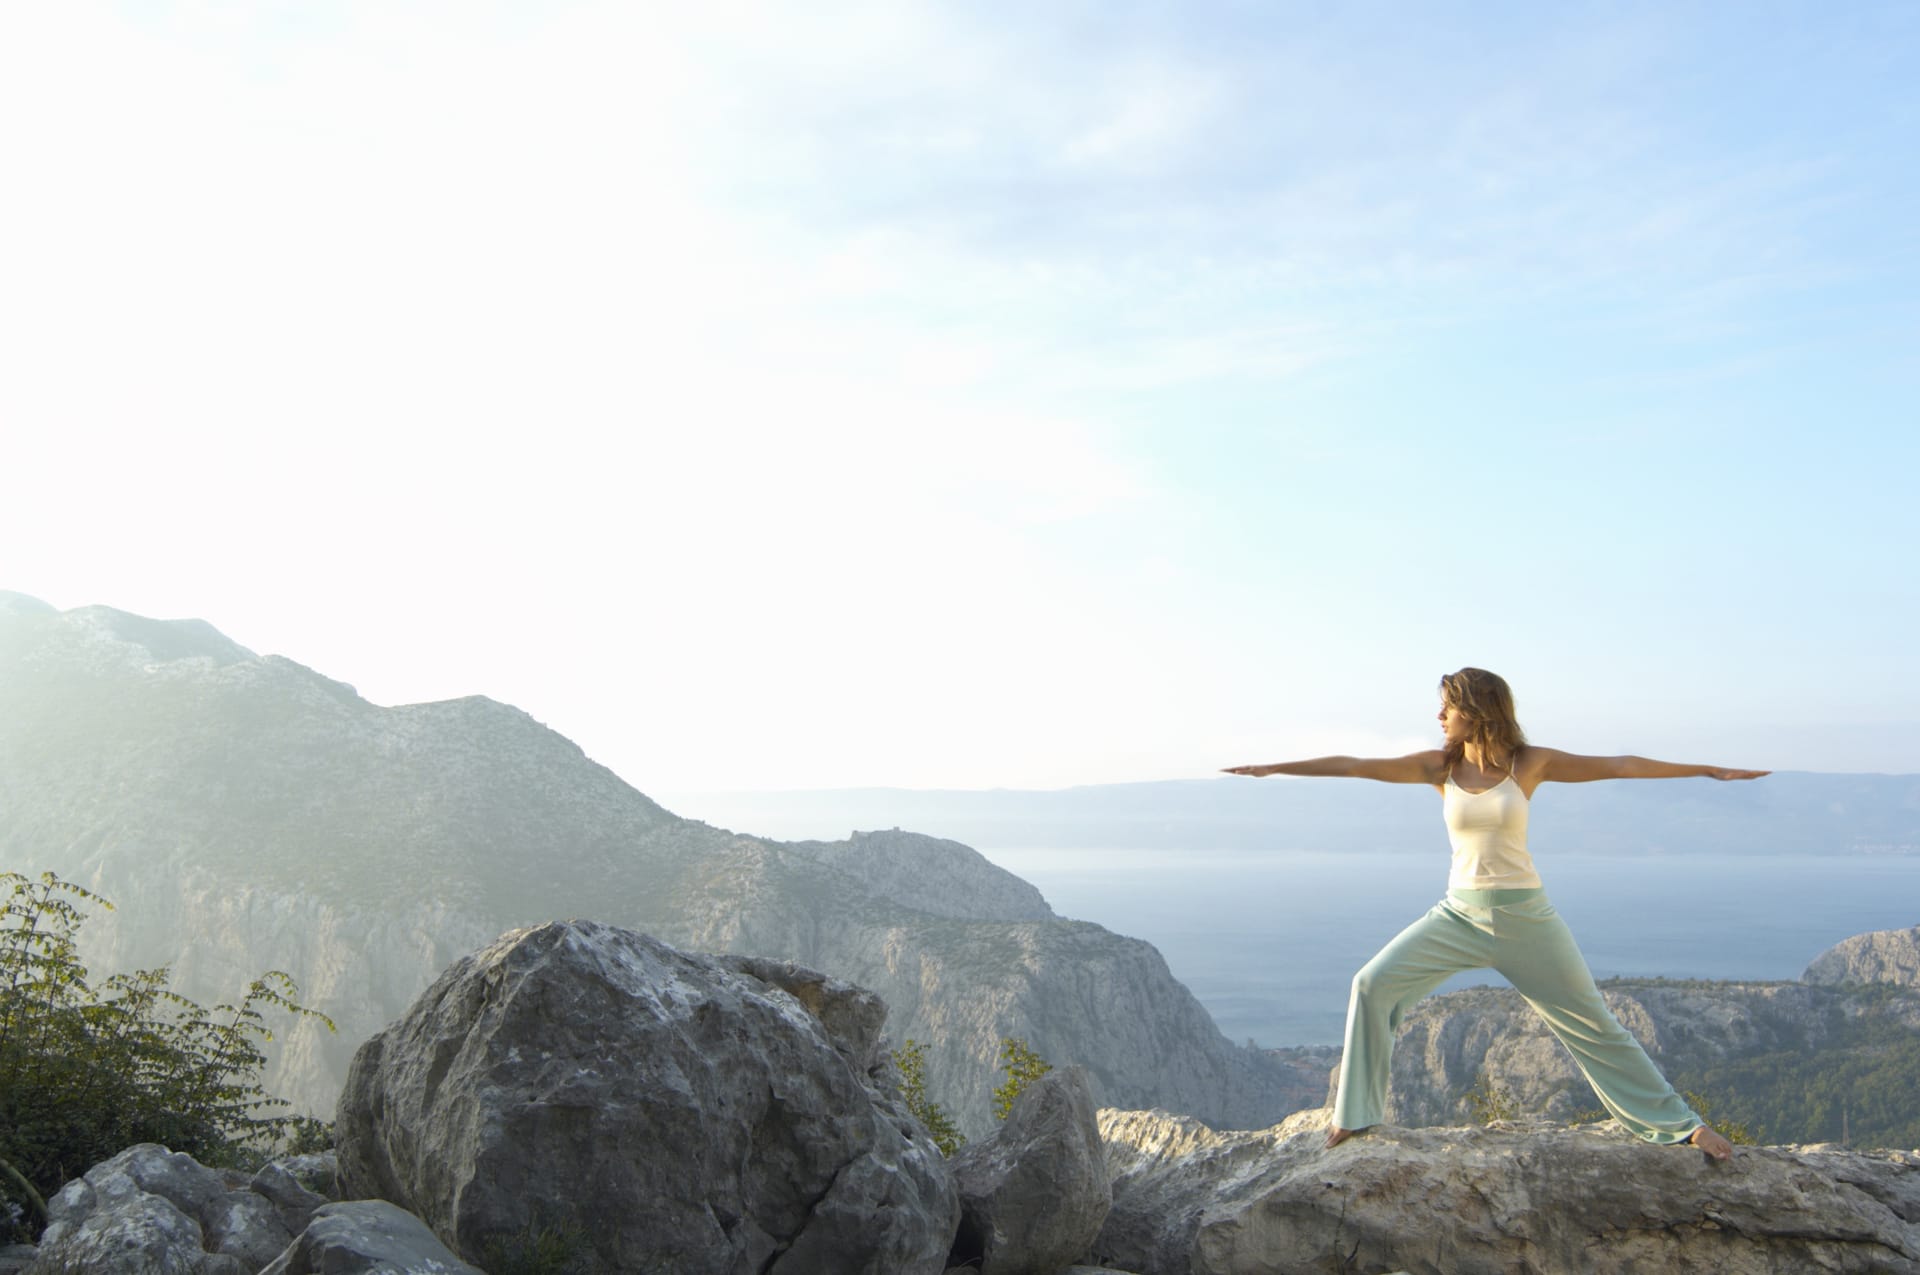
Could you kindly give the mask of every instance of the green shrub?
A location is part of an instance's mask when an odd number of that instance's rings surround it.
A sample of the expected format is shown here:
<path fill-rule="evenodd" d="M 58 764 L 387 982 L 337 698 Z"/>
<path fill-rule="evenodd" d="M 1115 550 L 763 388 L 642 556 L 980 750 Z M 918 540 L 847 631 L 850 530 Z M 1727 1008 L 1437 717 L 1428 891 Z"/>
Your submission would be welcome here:
<path fill-rule="evenodd" d="M 484 1269 L 492 1275 L 587 1275 L 599 1265 L 587 1243 L 585 1232 L 573 1224 L 548 1225 L 535 1220 L 519 1233 L 507 1239 L 490 1238 L 483 1245 Z"/>
<path fill-rule="evenodd" d="M 903 1099 L 910 1112 L 927 1129 L 944 1156 L 952 1156 L 966 1140 L 946 1112 L 927 1094 L 925 1074 L 925 1046 L 909 1038 L 892 1055 L 898 1075 Z"/>
<path fill-rule="evenodd" d="M 1000 1065 L 1007 1075 L 1007 1080 L 993 1091 L 996 1119 L 1005 1120 L 1010 1113 L 1014 1100 L 1024 1088 L 1051 1070 L 1051 1065 L 1029 1048 L 1026 1042 L 1018 1038 L 1006 1037 L 1001 1042 Z"/>
<path fill-rule="evenodd" d="M 46 1221 L 42 1199 L 70 1178 L 137 1142 L 157 1142 L 213 1165 L 236 1163 L 249 1152 L 257 1156 L 302 1126 L 258 1082 L 263 1043 L 272 1039 L 264 1011 L 275 1009 L 332 1024 L 324 1016 L 297 1003 L 297 987 L 286 974 L 273 970 L 252 981 L 239 1003 L 206 1008 L 170 990 L 166 968 L 114 975 L 95 988 L 77 954 L 75 938 L 86 917 L 83 906 L 113 907 L 106 900 L 47 872 L 37 882 L 15 873 L 0 873 L 0 1116 L 0 1240 L 37 1233 Z"/>
<path fill-rule="evenodd" d="M 1686 1091 L 1683 1096 L 1695 1113 L 1712 1128 L 1734 1145 L 1758 1145 L 1758 1139 L 1745 1123 L 1726 1118 L 1714 1119 L 1711 1113 L 1711 1105 L 1705 1097 L 1693 1091 Z"/>
<path fill-rule="evenodd" d="M 1516 1119 L 1521 1113 L 1520 1102 L 1509 1092 L 1496 1084 L 1489 1073 L 1483 1070 L 1466 1096 L 1476 1122 L 1484 1126 L 1500 1121 Z"/>

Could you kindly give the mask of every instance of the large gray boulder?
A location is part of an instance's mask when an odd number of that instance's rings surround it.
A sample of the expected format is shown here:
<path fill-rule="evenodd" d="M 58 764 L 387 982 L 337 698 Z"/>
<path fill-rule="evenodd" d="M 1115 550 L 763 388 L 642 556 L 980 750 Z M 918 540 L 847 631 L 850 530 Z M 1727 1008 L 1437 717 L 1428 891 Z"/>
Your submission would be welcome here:
<path fill-rule="evenodd" d="M 687 954 L 646 936 L 589 921 L 567 921 L 512 932 L 447 969 L 402 1018 L 359 1049 L 335 1120 L 343 1191 L 387 1199 L 417 1214 L 469 1261 L 547 1227 L 576 1231 L 609 1270 L 778 1275 L 937 1275 L 959 1219 L 953 1183 L 938 1149 L 897 1098 L 880 1029 L 886 1009 L 871 993 L 789 965 Z"/>
<path fill-rule="evenodd" d="M 1019 1093 L 1005 1121 L 991 1137 L 968 1143 L 953 1159 L 953 1170 L 963 1212 L 951 1260 L 976 1267 L 980 1275 L 1054 1275 L 1087 1253 L 1109 1211 L 1113 1198 L 1089 1079 L 1083 1067 L 1071 1066 L 1050 1071 Z"/>
<path fill-rule="evenodd" d="M 420 1219 L 387 1202 L 378 1200 L 362 1200 L 322 1205 L 297 1240 L 259 1275 L 454 1275 L 485 1275 L 482 1271 L 458 1259 Z"/>
<path fill-rule="evenodd" d="M 1825 984 L 1863 983 L 1892 983 L 1910 987 L 1920 987 L 1920 925 L 1909 929 L 1869 932 L 1847 938 L 1816 957 L 1808 966 L 1802 977 L 1805 982 Z"/>
<path fill-rule="evenodd" d="M 1787 1271 L 1920 1273 L 1920 1155 L 1904 1152 L 1851 1152 L 1825 1147 L 1738 1148 L 1731 1162 L 1711 1162 L 1690 1148 L 1645 1145 L 1612 1123 L 1573 1127 L 1548 1123 L 1420 1130 L 1381 1126 L 1331 1151 L 1322 1149 L 1326 1112 L 1300 1113 L 1266 1132 L 1216 1133 L 1190 1120 L 1157 1113 L 1103 1111 L 1100 1120 L 1115 1178 L 1113 1211 L 1093 1250 L 1100 1260 L 1147 1275 L 1221 1275 L 1240 1271 L 1401 1270 L 1428 1275 L 1493 1275 L 1517 1270 L 1611 1272 L 1700 1270 L 1735 1275 Z"/>

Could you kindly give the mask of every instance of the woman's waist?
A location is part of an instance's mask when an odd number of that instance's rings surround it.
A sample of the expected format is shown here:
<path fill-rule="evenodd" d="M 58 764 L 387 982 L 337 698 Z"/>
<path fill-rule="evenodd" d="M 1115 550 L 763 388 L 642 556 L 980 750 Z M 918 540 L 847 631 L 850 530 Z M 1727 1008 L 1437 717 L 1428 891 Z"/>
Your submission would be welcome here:
<path fill-rule="evenodd" d="M 1450 886 L 1447 893 L 1449 898 L 1461 903 L 1477 907 L 1502 907 L 1543 897 L 1545 893 L 1543 886 L 1511 888 L 1463 888 Z"/>

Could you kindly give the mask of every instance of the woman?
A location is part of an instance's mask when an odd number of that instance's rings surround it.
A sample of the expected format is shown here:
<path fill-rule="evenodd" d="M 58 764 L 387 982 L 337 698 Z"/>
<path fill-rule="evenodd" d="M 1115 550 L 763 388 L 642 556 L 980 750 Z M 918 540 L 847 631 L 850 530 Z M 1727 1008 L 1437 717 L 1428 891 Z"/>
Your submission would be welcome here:
<path fill-rule="evenodd" d="M 1571 1054 L 1609 1112 L 1639 1137 L 1657 1144 L 1691 1144 L 1719 1161 L 1729 1158 L 1732 1147 L 1676 1094 L 1635 1039 L 1609 1012 L 1565 924 L 1547 900 L 1525 844 L 1530 798 L 1542 783 L 1701 776 L 1722 780 L 1755 779 L 1771 772 L 1661 762 L 1635 756 L 1586 757 L 1526 744 L 1505 680 L 1485 670 L 1466 668 L 1441 679 L 1442 748 L 1395 758 L 1326 757 L 1304 761 L 1228 768 L 1234 774 L 1362 777 L 1386 782 L 1431 784 L 1440 792 L 1453 853 L 1446 898 L 1388 943 L 1354 978 L 1339 1083 L 1326 1145 L 1331 1148 L 1382 1119 L 1395 1031 L 1409 1008 L 1454 972 L 1494 968 L 1538 1011 Z"/>

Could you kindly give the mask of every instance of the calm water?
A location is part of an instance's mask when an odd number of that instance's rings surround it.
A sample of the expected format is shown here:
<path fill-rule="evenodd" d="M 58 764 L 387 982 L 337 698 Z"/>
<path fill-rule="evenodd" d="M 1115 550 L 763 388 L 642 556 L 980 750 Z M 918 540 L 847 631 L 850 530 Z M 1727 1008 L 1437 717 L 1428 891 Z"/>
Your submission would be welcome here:
<path fill-rule="evenodd" d="M 995 850 L 985 856 L 1037 886 L 1057 913 L 1152 942 L 1231 1039 L 1270 1045 L 1339 1043 L 1351 974 L 1385 942 L 1442 896 L 1447 868 L 1446 854 Z M 1639 975 L 1725 979 L 1794 979 L 1820 951 L 1857 932 L 1920 925 L 1920 856 L 1814 857 L 1781 856 L 1591 857 L 1561 855 L 1539 864 L 1548 894 L 1570 926 L 1597 977 Z M 1491 973 L 1462 975 L 1447 987 L 1502 981 Z"/>

